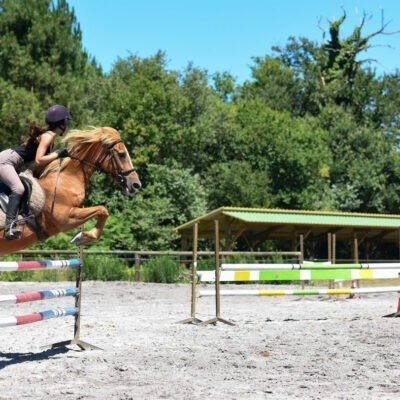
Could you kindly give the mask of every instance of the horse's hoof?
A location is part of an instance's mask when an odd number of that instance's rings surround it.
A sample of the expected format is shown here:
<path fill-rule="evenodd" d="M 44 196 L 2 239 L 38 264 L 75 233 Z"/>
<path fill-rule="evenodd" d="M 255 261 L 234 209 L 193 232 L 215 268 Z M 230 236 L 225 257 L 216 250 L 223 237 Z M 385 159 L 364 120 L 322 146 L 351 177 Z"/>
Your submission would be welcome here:
<path fill-rule="evenodd" d="M 78 246 L 80 245 L 83 238 L 83 233 L 84 232 L 80 231 L 76 233 L 70 241 L 70 243 L 74 243 L 78 245 Z"/>

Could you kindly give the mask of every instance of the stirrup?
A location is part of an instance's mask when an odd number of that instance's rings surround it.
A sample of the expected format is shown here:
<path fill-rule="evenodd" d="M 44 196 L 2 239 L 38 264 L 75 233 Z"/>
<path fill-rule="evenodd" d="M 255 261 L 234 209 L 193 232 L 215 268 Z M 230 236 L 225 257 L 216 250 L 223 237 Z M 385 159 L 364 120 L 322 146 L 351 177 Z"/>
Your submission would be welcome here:
<path fill-rule="evenodd" d="M 22 234 L 22 231 L 18 229 L 16 229 L 11 226 L 11 227 L 6 228 L 4 231 L 4 239 L 5 241 L 9 241 L 17 239 L 20 239 Z"/>

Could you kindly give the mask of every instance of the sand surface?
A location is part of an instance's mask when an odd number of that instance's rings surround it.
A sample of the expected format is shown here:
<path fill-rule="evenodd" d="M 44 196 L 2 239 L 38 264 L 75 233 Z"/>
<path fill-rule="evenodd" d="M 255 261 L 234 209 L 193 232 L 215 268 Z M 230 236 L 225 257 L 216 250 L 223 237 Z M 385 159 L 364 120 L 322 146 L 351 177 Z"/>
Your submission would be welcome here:
<path fill-rule="evenodd" d="M 341 300 L 319 296 L 299 297 L 223 297 L 221 304 L 221 317 L 234 322 L 235 327 L 223 324 L 200 326 L 175 323 L 190 316 L 190 284 L 170 285 L 121 282 L 84 282 L 80 338 L 103 349 L 83 351 L 74 346 L 51 349 L 41 347 L 72 338 L 74 317 L 68 317 L 1 329 L 0 358 L 0 399 L 219 399 L 381 399 L 400 399 L 400 318 L 381 318 L 397 310 L 398 293 L 364 295 L 359 299 Z M 1 305 L 0 318 L 74 304 L 72 298 L 63 298 L 16 305 Z M 67 287 L 71 284 L 59 283 L 1 283 L 2 294 Z M 197 304 L 197 317 L 205 321 L 215 315 L 215 298 L 200 298 Z"/>

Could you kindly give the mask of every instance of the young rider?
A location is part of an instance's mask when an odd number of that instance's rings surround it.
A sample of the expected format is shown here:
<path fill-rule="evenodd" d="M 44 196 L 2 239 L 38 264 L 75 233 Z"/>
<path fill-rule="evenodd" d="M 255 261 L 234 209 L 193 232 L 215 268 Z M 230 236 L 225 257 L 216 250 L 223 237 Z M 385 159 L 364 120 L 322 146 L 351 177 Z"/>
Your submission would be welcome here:
<path fill-rule="evenodd" d="M 36 166 L 42 167 L 58 158 L 68 157 L 68 153 L 66 149 L 60 149 L 53 152 L 53 144 L 56 138 L 63 135 L 67 128 L 69 122 L 72 118 L 67 108 L 59 104 L 51 106 L 47 111 L 45 119 L 47 126 L 44 128 L 39 127 L 33 122 L 30 123 L 28 139 L 22 144 L 12 149 L 3 150 L 0 154 L 0 180 L 4 182 L 10 189 L 9 201 L 6 214 L 6 222 L 4 232 L 4 240 L 11 240 L 20 238 L 22 231 L 17 228 L 16 222 L 20 205 L 25 189 L 18 175 L 19 171 L 24 164 L 35 161 Z"/>

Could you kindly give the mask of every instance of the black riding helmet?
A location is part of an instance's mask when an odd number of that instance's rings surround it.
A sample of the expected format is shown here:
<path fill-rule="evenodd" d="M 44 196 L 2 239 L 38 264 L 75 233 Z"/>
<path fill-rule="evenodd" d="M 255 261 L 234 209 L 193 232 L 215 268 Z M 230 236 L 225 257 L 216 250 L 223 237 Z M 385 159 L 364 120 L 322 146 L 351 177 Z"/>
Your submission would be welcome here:
<path fill-rule="evenodd" d="M 66 131 L 69 121 L 72 117 L 68 110 L 65 106 L 56 104 L 48 109 L 45 117 L 45 121 L 48 125 L 50 129 L 54 129 L 59 128 L 64 132 Z"/>

